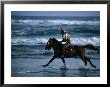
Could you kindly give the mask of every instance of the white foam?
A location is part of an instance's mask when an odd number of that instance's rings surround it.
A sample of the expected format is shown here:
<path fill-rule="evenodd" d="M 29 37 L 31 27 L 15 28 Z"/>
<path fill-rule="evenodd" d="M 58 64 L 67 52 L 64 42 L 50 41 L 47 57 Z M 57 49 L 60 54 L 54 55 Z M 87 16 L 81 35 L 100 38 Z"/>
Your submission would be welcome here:
<path fill-rule="evenodd" d="M 99 46 L 100 44 L 100 38 L 98 37 L 90 37 L 86 38 L 82 37 L 77 37 L 79 38 L 74 38 L 72 41 L 73 44 L 80 45 L 93 44 L 91 45 Z"/>
<path fill-rule="evenodd" d="M 89 21 L 91 20 L 87 21 L 73 20 L 65 20 L 61 19 L 63 20 L 55 19 L 57 20 L 12 20 L 12 23 L 15 24 L 27 24 L 34 25 L 39 24 L 46 25 L 44 24 L 49 25 L 60 25 L 64 24 L 73 25 L 98 25 L 101 23 L 98 21 Z"/>
<path fill-rule="evenodd" d="M 29 25 L 27 24 L 31 25 L 34 25 L 42 23 L 44 23 L 44 21 L 42 20 L 12 20 L 12 23 L 15 24 L 22 24 Z"/>
<path fill-rule="evenodd" d="M 65 24 L 74 25 L 72 24 L 77 25 L 95 25 L 99 24 L 99 21 L 84 21 L 72 20 L 48 20 L 48 22 L 56 25 L 59 24 Z"/>
<path fill-rule="evenodd" d="M 12 45 L 34 45 L 43 44 L 47 42 L 47 39 L 45 38 L 16 38 L 12 39 Z"/>
<path fill-rule="evenodd" d="M 20 37 L 22 38 L 12 38 L 12 43 L 11 41 L 12 45 L 35 45 L 42 44 L 46 44 L 48 40 L 49 39 L 45 37 L 39 38 L 24 38 Z M 72 44 L 78 45 L 82 45 L 91 44 L 97 46 L 101 45 L 100 44 L 100 38 L 98 37 L 75 37 L 71 39 Z M 61 41 L 61 38 L 55 38 L 59 41 Z"/>

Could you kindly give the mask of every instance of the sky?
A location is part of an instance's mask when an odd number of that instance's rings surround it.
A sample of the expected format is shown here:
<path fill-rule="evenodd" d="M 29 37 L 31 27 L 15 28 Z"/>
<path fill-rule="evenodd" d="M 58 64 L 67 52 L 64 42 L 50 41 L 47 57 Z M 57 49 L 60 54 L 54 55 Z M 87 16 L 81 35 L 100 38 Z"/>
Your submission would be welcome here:
<path fill-rule="evenodd" d="M 100 16 L 100 12 L 98 11 L 12 11 L 11 14 L 13 16 Z"/>

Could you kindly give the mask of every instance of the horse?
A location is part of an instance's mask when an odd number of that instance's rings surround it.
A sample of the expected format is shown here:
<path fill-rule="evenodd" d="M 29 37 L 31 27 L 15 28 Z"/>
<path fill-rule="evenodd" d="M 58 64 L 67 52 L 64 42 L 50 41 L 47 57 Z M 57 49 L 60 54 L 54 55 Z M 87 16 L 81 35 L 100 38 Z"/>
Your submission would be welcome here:
<path fill-rule="evenodd" d="M 64 57 L 61 56 L 62 52 L 62 48 L 63 44 L 62 45 L 61 41 L 59 41 L 54 38 L 50 38 L 47 43 L 46 48 L 45 46 L 45 50 L 50 50 L 52 47 L 54 51 L 54 57 L 53 55 L 52 59 L 46 64 L 42 66 L 45 67 L 49 65 L 55 58 L 61 58 L 62 62 L 63 62 L 64 66 L 66 66 L 65 59 L 65 58 L 76 57 L 74 56 L 79 56 L 79 57 L 85 64 L 86 67 L 87 63 L 88 61 L 92 67 L 96 68 L 95 64 L 94 66 L 89 57 L 85 56 L 85 48 L 90 49 L 96 51 L 99 49 L 94 46 L 89 44 L 83 46 L 75 45 L 70 45 L 65 48 L 64 53 Z"/>

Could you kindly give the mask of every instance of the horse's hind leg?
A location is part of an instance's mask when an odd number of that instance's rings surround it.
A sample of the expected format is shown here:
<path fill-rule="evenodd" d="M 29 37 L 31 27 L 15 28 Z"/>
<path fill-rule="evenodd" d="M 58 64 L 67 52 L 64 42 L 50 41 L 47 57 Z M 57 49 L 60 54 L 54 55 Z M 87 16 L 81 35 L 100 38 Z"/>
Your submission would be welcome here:
<path fill-rule="evenodd" d="M 92 64 L 91 60 L 89 60 L 91 59 L 85 56 L 85 59 L 90 63 L 92 67 L 96 68 L 96 66 Z"/>
<path fill-rule="evenodd" d="M 85 64 L 86 67 L 87 63 L 87 62 L 84 56 L 84 54 L 81 54 L 79 57 L 82 59 Z"/>
<path fill-rule="evenodd" d="M 54 57 L 45 65 L 42 66 L 45 67 L 49 65 L 56 57 Z"/>
<path fill-rule="evenodd" d="M 78 54 L 81 59 L 82 59 L 85 64 L 86 67 L 87 63 L 87 62 L 84 56 L 85 56 L 85 49 L 83 48 L 79 48 L 79 52 L 78 53 L 80 54 Z"/>

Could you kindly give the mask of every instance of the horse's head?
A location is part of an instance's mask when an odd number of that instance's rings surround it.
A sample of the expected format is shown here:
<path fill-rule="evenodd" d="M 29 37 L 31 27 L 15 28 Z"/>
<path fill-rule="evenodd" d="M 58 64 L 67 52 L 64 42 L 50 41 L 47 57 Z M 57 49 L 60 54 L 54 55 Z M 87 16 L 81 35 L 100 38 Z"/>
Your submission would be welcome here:
<path fill-rule="evenodd" d="M 47 44 L 45 48 L 46 50 L 50 50 L 53 46 L 55 46 L 58 41 L 54 38 L 50 38 L 47 43 Z"/>

